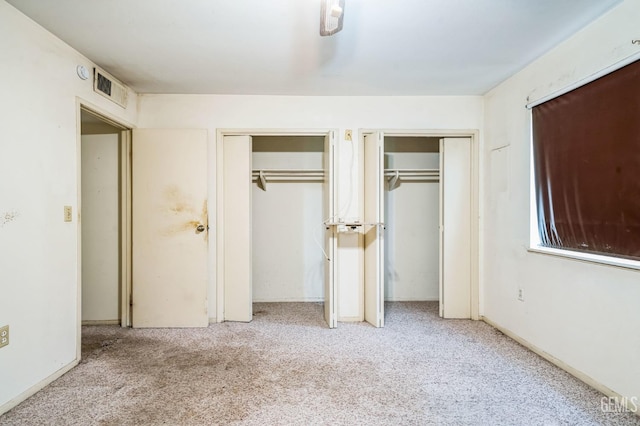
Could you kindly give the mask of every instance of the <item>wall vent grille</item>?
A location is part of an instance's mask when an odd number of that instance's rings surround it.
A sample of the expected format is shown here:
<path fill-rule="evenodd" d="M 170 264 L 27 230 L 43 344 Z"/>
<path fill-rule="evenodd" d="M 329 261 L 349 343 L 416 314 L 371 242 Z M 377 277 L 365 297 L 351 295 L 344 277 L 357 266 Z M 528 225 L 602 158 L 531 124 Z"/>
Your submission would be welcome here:
<path fill-rule="evenodd" d="M 99 94 L 109 99 L 124 108 L 126 108 L 128 93 L 128 88 L 107 73 L 97 68 L 94 68 L 94 91 Z"/>

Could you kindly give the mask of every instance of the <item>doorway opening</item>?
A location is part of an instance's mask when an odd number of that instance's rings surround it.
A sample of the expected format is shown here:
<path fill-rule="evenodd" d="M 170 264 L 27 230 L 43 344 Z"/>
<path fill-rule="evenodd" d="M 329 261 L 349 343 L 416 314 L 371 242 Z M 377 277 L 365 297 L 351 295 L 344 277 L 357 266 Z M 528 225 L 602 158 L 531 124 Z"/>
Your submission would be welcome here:
<path fill-rule="evenodd" d="M 130 286 L 130 199 L 129 178 L 130 174 L 128 156 L 130 145 L 130 129 L 87 108 L 80 107 L 80 197 L 79 208 L 81 220 L 80 234 L 81 292 L 81 325 L 116 324 L 125 327 L 130 325 L 130 316 L 128 298 Z"/>
<path fill-rule="evenodd" d="M 334 282 L 334 263 L 335 239 L 333 227 L 327 224 L 333 221 L 333 132 L 313 133 L 252 133 L 220 134 L 218 149 L 218 314 L 219 321 L 249 321 L 253 319 L 253 303 L 270 302 L 323 302 L 324 317 L 329 327 L 335 327 L 337 322 Z"/>

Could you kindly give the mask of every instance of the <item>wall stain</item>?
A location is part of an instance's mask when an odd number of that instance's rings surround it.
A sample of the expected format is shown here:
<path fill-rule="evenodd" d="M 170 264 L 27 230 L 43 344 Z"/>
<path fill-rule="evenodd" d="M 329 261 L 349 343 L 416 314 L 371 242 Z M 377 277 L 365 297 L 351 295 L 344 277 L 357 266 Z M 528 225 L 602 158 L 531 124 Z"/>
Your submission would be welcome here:
<path fill-rule="evenodd" d="M 4 227 L 5 224 L 15 221 L 19 215 L 20 214 L 16 211 L 8 211 L 3 213 L 0 216 L 0 227 Z"/>

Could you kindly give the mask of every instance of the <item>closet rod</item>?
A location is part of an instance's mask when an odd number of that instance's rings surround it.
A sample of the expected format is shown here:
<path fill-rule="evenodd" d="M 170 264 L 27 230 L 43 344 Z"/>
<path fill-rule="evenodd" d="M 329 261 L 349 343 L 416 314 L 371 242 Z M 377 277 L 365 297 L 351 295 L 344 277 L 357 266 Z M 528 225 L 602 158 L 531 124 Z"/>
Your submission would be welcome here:
<path fill-rule="evenodd" d="M 385 175 L 389 176 L 397 174 L 401 175 L 422 175 L 439 176 L 439 169 L 385 169 Z"/>
<path fill-rule="evenodd" d="M 438 169 L 385 169 L 384 176 L 388 178 L 390 191 L 398 187 L 401 181 L 421 181 L 438 182 L 440 174 Z"/>
<path fill-rule="evenodd" d="M 255 174 L 262 172 L 265 174 L 271 174 L 269 173 L 278 174 L 296 174 L 315 173 L 319 173 L 324 174 L 324 169 L 255 169 L 251 172 Z"/>
<path fill-rule="evenodd" d="M 389 178 L 396 180 L 402 178 L 432 178 L 436 179 L 439 178 L 440 174 L 438 169 L 385 169 L 384 175 Z"/>
<path fill-rule="evenodd" d="M 266 187 L 267 181 L 278 182 L 294 181 L 315 182 L 324 182 L 324 169 L 258 169 L 256 170 L 252 170 L 252 181 L 256 181 L 262 190 L 266 191 Z"/>

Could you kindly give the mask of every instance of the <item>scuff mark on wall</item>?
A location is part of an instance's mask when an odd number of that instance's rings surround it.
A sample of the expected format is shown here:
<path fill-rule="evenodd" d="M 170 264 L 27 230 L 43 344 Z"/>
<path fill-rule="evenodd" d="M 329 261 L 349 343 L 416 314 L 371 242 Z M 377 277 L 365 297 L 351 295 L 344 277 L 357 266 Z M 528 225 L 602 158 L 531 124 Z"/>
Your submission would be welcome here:
<path fill-rule="evenodd" d="M 0 227 L 4 227 L 5 224 L 15 221 L 19 215 L 20 214 L 16 211 L 7 211 L 1 214 L 0 217 Z"/>

